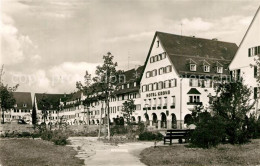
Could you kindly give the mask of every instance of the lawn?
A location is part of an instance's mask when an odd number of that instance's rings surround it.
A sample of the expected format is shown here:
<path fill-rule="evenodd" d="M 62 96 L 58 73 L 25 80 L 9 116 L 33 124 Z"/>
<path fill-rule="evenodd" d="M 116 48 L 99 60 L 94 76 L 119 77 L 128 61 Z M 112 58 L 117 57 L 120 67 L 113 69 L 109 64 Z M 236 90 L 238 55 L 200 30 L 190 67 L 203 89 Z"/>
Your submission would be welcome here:
<path fill-rule="evenodd" d="M 260 165 L 260 139 L 254 140 L 250 143 L 239 146 L 238 144 L 234 146 L 229 144 L 220 145 L 216 148 L 209 149 L 189 148 L 186 147 L 182 144 L 177 144 L 170 146 L 152 147 L 145 149 L 141 152 L 141 161 L 147 165 L 151 166 L 156 165 L 183 165 L 187 166 L 196 165 L 238 165 Z"/>
<path fill-rule="evenodd" d="M 25 139 L 0 139 L 0 165 L 9 166 L 21 166 L 38 165 L 42 166 L 51 165 L 51 166 L 56 165 L 61 165 L 59 166 L 67 165 L 71 165 L 76 166 L 84 164 L 84 161 L 77 158 L 75 156 L 77 153 L 71 147 L 54 145 L 53 143 L 41 140 Z"/>

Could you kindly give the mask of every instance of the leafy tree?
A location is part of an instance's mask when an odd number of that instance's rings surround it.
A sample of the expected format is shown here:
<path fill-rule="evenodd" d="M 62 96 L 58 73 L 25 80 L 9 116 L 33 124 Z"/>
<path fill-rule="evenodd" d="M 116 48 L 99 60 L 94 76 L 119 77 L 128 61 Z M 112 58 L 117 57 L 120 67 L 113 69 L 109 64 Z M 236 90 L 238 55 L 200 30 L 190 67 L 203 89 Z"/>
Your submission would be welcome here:
<path fill-rule="evenodd" d="M 226 133 L 228 137 L 228 139 L 231 144 L 242 143 L 246 142 L 248 139 L 246 133 L 245 123 L 246 121 L 246 116 L 252 108 L 254 104 L 250 103 L 250 99 L 251 91 L 247 86 L 243 84 L 243 80 L 241 81 L 224 83 L 219 85 L 216 89 L 216 96 L 215 100 L 213 100 L 212 106 L 213 116 L 219 116 L 224 123 L 225 125 Z"/>
<path fill-rule="evenodd" d="M 39 105 L 41 105 L 42 109 L 42 113 L 44 121 L 44 124 L 46 124 L 46 120 L 48 116 L 48 110 L 49 110 L 51 106 L 51 102 L 50 99 L 45 95 L 47 94 L 43 94 L 43 95 L 40 101 L 39 100 Z"/>
<path fill-rule="evenodd" d="M 103 57 L 103 61 L 104 60 L 102 65 L 97 66 L 96 72 L 95 73 L 97 76 L 93 79 L 95 83 L 99 83 L 98 84 L 101 89 L 102 94 L 103 92 L 105 104 L 105 108 L 107 119 L 108 139 L 110 139 L 110 116 L 109 103 L 110 99 L 113 95 L 113 93 L 116 89 L 116 86 L 118 82 L 118 71 L 116 70 L 117 64 L 117 62 L 113 62 L 113 59 L 114 57 L 109 51 L 106 56 L 105 54 Z"/>
<path fill-rule="evenodd" d="M 4 73 L 4 66 L 2 66 L 2 68 L 0 70 L 0 107 L 2 114 L 2 119 L 3 119 L 2 123 L 4 123 L 4 115 L 5 111 L 10 110 L 8 109 L 14 108 L 14 105 L 16 102 L 13 96 L 13 92 L 16 91 L 19 85 L 18 84 L 13 87 L 8 87 L 8 85 L 4 85 L 2 79 L 2 77 Z"/>
<path fill-rule="evenodd" d="M 130 125 L 130 123 L 131 117 L 135 110 L 134 111 L 135 107 L 134 101 L 133 99 L 129 99 L 123 103 L 123 107 L 122 110 L 123 116 L 127 121 L 128 125 Z"/>

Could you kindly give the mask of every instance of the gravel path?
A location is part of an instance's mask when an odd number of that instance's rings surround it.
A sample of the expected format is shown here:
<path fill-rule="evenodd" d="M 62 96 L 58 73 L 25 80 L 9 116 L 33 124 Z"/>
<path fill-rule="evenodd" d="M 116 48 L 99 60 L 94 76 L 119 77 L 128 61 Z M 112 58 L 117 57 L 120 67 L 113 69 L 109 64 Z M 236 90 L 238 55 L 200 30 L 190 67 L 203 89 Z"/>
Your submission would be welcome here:
<path fill-rule="evenodd" d="M 109 144 L 105 144 L 101 141 L 97 141 L 97 137 L 70 137 L 69 139 L 72 144 L 67 146 L 72 146 L 78 153 L 79 154 L 75 157 L 78 157 L 85 160 L 85 165 L 90 166 L 96 166 L 100 165 L 113 166 L 143 166 L 144 164 L 140 162 L 139 157 L 140 152 L 144 149 L 154 145 L 154 143 L 152 142 L 139 142 L 131 143 L 119 144 L 115 146 Z"/>

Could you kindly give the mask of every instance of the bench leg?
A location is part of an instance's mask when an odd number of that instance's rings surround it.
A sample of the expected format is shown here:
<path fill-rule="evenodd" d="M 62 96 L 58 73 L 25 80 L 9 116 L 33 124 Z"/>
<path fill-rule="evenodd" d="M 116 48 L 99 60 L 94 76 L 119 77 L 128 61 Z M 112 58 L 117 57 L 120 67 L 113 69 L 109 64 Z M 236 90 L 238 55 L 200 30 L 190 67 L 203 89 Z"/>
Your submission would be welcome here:
<path fill-rule="evenodd" d="M 181 144 L 182 142 L 182 137 L 181 139 L 180 137 L 178 142 Z"/>
<path fill-rule="evenodd" d="M 170 145 L 172 145 L 172 139 L 170 139 Z"/>
<path fill-rule="evenodd" d="M 164 139 L 164 146 L 165 144 L 165 137 Z"/>

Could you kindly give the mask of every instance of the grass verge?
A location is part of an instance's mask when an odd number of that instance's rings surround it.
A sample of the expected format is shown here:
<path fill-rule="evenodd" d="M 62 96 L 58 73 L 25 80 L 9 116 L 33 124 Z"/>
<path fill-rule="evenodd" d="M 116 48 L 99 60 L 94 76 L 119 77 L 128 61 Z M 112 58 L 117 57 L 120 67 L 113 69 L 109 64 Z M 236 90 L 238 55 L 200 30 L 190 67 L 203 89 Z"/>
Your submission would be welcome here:
<path fill-rule="evenodd" d="M 72 147 L 54 145 L 53 143 L 41 140 L 36 140 L 25 138 L 19 139 L 0 139 L 0 165 L 9 166 L 19 165 L 20 166 L 27 165 L 25 166 L 36 165 L 40 166 L 44 165 L 71 165 L 76 166 L 83 165 L 84 161 L 77 158 L 74 156 L 78 153 L 71 148 Z"/>
<path fill-rule="evenodd" d="M 184 166 L 199 165 L 241 165 L 260 165 L 260 139 L 252 140 L 252 142 L 247 144 L 241 145 L 229 145 L 231 144 L 219 145 L 218 147 L 209 149 L 192 148 L 188 148 L 183 145 L 178 144 L 170 146 L 163 146 L 155 148 L 151 147 L 143 150 L 140 155 L 141 157 L 141 161 L 147 165 L 151 166 L 156 165 L 180 165 Z"/>

